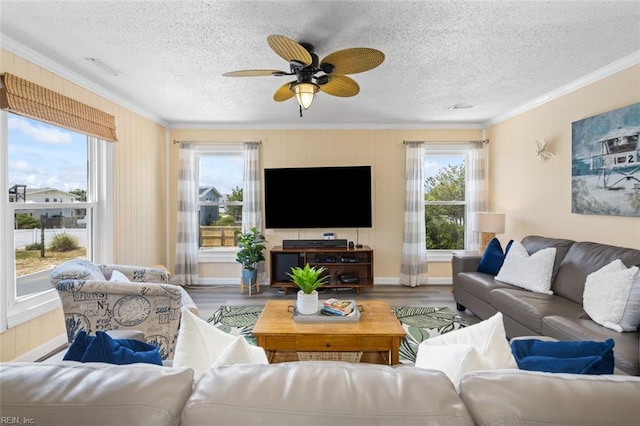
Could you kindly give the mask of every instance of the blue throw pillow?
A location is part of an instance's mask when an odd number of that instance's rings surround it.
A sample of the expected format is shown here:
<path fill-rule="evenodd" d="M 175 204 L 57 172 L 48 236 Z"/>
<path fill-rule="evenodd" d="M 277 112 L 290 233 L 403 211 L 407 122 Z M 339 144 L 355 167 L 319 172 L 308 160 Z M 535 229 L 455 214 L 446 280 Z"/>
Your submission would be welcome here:
<path fill-rule="evenodd" d="M 614 342 L 612 338 L 603 342 L 589 341 L 543 341 L 536 339 L 518 339 L 511 342 L 512 353 L 520 369 L 556 373 L 593 374 L 613 374 L 614 366 L 614 356 L 613 352 Z"/>
<path fill-rule="evenodd" d="M 504 262 L 504 260 L 514 240 L 509 241 L 504 253 L 503 252 L 500 242 L 497 238 L 493 238 L 487 246 L 483 254 L 478 267 L 478 272 L 486 273 L 491 275 L 496 276 L 500 270 Z"/>
<path fill-rule="evenodd" d="M 69 348 L 63 359 L 67 360 L 83 362 L 101 362 L 121 365 L 125 364 L 142 363 L 146 363 L 162 365 L 162 360 L 158 348 L 141 341 L 130 339 L 113 339 L 106 333 L 102 331 L 97 331 L 95 336 L 88 335 L 85 331 L 81 331 L 77 335 L 72 344 Z"/>

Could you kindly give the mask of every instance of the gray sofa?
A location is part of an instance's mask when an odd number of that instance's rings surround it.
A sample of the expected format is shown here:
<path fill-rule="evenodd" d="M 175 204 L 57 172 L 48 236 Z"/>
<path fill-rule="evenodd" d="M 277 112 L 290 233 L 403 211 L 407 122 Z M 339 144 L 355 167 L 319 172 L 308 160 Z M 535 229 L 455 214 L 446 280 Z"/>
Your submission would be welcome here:
<path fill-rule="evenodd" d="M 640 332 L 617 332 L 599 325 L 590 319 L 583 309 L 582 300 L 586 277 L 616 259 L 620 259 L 628 267 L 640 264 L 640 250 L 613 246 L 591 242 L 577 242 L 565 239 L 548 238 L 539 236 L 527 236 L 521 242 L 530 255 L 549 246 L 557 248 L 552 278 L 551 295 L 537 293 L 495 280 L 493 275 L 477 272 L 482 254 L 460 253 L 454 255 L 452 261 L 454 298 L 459 310 L 468 309 L 481 319 L 485 319 L 498 312 L 502 312 L 507 338 L 541 335 L 561 340 L 594 340 L 601 341 L 611 338 L 615 343 L 614 349 L 615 365 L 618 370 L 631 375 L 640 375 Z"/>
<path fill-rule="evenodd" d="M 328 424 L 363 425 L 539 425 L 633 425 L 640 417 L 640 377 L 617 375 L 590 376 L 542 373 L 514 370 L 498 370 L 470 373 L 463 377 L 458 390 L 442 372 L 409 366 L 393 367 L 368 364 L 353 364 L 331 361 L 310 361 L 265 365 L 233 365 L 209 369 L 194 385 L 192 370 L 143 364 L 117 366 L 106 364 L 82 364 L 70 362 L 46 363 L 0 363 L 0 407 L 3 423 L 78 426 L 124 425 L 185 426 L 210 425 L 295 425 L 324 426 Z"/>

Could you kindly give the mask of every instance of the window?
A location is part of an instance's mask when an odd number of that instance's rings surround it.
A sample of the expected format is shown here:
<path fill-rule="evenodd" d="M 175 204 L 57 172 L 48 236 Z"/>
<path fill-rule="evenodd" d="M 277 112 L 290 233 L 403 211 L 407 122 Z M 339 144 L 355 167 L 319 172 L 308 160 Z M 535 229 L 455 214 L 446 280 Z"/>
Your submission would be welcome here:
<path fill-rule="evenodd" d="M 466 165 L 468 161 L 468 146 L 461 147 L 449 146 L 429 146 L 424 157 L 425 185 L 425 210 L 426 244 L 428 250 L 465 250 L 466 217 L 468 213 L 467 208 L 466 183 Z"/>
<path fill-rule="evenodd" d="M 238 233 L 242 227 L 242 215 L 244 164 L 244 158 L 241 144 L 207 144 L 196 148 L 198 159 L 199 216 L 200 235 L 199 240 L 199 248 L 206 250 L 218 248 L 232 248 L 237 246 L 238 240 Z"/>
<path fill-rule="evenodd" d="M 111 261 L 111 219 L 110 207 L 111 185 L 106 172 L 112 166 L 112 144 L 76 132 L 3 111 L 0 116 L 2 132 L 2 149 L 0 153 L 0 163 L 7 172 L 0 177 L 0 181 L 7 192 L 0 202 L 4 218 L 0 230 L 0 239 L 3 245 L 1 262 L 3 329 L 43 314 L 59 305 L 57 293 L 50 287 L 49 276 L 54 266 L 72 258 L 82 257 L 101 262 Z"/>

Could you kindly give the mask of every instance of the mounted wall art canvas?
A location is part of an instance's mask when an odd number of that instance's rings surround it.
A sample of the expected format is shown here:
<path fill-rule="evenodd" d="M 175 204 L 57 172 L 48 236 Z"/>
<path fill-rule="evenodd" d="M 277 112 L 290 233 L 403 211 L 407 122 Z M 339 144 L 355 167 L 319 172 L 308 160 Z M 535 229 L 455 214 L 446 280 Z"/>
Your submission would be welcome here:
<path fill-rule="evenodd" d="M 572 213 L 640 217 L 640 102 L 619 109 L 577 121 L 572 123 Z"/>

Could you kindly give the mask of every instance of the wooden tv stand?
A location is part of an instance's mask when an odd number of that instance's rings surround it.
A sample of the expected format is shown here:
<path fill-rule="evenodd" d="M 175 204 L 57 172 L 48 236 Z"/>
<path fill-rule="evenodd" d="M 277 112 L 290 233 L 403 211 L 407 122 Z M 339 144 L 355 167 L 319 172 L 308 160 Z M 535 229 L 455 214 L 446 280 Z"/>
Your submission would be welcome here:
<path fill-rule="evenodd" d="M 325 274 L 330 277 L 328 283 L 321 288 L 354 288 L 359 295 L 362 288 L 373 287 L 373 250 L 369 247 L 365 246 L 361 248 L 350 249 L 344 248 L 296 248 L 286 249 L 281 246 L 271 248 L 270 255 L 270 286 L 283 289 L 287 293 L 288 289 L 293 289 L 297 291 L 298 287 L 289 279 L 286 273 L 290 273 L 290 268 L 297 266 L 302 267 L 307 263 L 313 267 L 326 267 Z M 340 276 L 356 277 L 358 282 L 347 282 L 341 279 Z"/>

